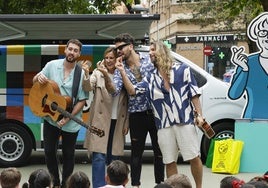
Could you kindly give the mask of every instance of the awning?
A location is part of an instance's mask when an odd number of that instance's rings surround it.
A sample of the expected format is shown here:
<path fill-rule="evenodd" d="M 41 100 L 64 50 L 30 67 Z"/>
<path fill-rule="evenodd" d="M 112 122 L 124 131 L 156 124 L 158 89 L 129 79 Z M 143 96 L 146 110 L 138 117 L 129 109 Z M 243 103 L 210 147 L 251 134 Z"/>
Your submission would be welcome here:
<path fill-rule="evenodd" d="M 120 33 L 129 32 L 137 40 L 142 40 L 145 36 L 149 34 L 149 29 L 152 22 L 160 19 L 160 14 L 109 14 L 103 15 L 75 14 L 71 15 L 63 14 L 30 14 L 26 15 L 18 14 L 0 14 L 0 41 L 13 40 L 11 39 L 22 40 L 67 40 L 71 38 L 77 38 L 81 40 L 110 40 Z"/>

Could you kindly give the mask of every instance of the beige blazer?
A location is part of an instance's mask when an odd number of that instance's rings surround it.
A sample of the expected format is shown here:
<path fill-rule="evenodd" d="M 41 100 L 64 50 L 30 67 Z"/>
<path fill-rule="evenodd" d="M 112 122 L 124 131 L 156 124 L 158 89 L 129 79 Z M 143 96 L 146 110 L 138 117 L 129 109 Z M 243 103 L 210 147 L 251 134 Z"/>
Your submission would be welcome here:
<path fill-rule="evenodd" d="M 88 149 L 88 151 L 93 152 L 97 152 L 106 154 L 111 120 L 112 106 L 113 97 L 108 92 L 105 87 L 105 82 L 103 74 L 99 71 L 96 68 L 88 80 L 83 79 L 83 88 L 85 91 L 89 91 L 93 90 L 94 94 L 93 100 L 90 107 L 89 118 L 89 125 L 92 125 L 96 127 L 104 130 L 105 136 L 101 137 L 87 132 L 84 144 L 84 147 Z M 123 134 L 123 129 L 128 128 L 129 124 L 128 116 L 129 117 L 127 105 L 127 94 L 125 90 L 122 90 L 119 97 L 118 108 L 117 121 L 116 123 L 114 135 L 112 147 L 112 155 L 118 156 L 122 156 L 124 153 L 124 149 L 125 137 Z"/>

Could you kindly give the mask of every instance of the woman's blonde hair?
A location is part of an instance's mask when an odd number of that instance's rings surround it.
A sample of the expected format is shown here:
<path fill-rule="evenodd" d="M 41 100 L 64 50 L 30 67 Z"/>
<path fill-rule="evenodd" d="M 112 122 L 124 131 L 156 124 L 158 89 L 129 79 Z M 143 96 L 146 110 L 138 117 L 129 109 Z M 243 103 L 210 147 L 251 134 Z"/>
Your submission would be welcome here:
<path fill-rule="evenodd" d="M 174 60 L 172 56 L 171 57 L 170 49 L 162 42 L 152 42 L 151 45 L 153 45 L 155 48 L 155 56 L 156 60 L 155 64 L 158 69 L 161 70 L 168 75 L 168 78 L 170 78 L 170 72 L 172 65 L 173 67 Z"/>

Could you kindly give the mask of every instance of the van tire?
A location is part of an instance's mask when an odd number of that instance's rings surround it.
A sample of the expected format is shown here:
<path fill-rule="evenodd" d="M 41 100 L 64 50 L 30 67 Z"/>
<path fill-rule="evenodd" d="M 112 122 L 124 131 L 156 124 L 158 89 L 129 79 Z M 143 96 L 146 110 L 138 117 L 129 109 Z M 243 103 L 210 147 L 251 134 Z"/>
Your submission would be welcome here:
<path fill-rule="evenodd" d="M 221 122 L 217 124 L 216 123 L 213 127 L 214 133 L 215 131 L 215 136 L 212 138 L 230 138 L 230 137 L 234 138 L 234 121 L 227 121 L 225 122 Z M 204 134 L 201 143 L 201 158 L 203 163 L 207 162 L 206 161 L 207 155 L 208 153 L 211 140 L 212 139 L 208 139 Z"/>
<path fill-rule="evenodd" d="M 13 122 L 5 122 L 0 125 L 0 166 L 3 167 L 7 167 L 12 166 L 17 167 L 26 164 L 31 155 L 32 151 L 33 145 L 31 138 L 31 137 L 27 131 L 20 125 Z"/>

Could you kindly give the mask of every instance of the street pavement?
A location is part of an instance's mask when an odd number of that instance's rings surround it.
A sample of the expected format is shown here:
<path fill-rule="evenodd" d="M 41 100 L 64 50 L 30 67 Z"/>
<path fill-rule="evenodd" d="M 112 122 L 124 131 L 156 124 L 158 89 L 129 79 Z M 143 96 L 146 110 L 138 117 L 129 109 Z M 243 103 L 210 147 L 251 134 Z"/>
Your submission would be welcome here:
<path fill-rule="evenodd" d="M 46 168 L 44 159 L 43 152 L 34 152 L 27 166 L 18 167 L 22 174 L 21 187 L 24 182 L 26 182 L 31 172 L 37 169 L 42 168 Z M 154 181 L 154 177 L 152 161 L 152 157 L 144 156 L 144 163 L 142 167 L 141 182 L 141 188 L 153 188 L 155 185 Z M 204 165 L 203 170 L 203 188 L 219 188 L 221 179 L 230 175 L 228 174 L 222 174 L 212 173 L 210 168 L 205 167 Z M 86 173 L 91 181 L 91 163 L 87 156 L 86 152 L 83 152 L 76 154 L 76 162 L 74 171 L 82 171 Z M 190 166 L 188 163 L 184 163 L 179 160 L 178 165 L 179 172 L 187 175 L 190 179 L 194 188 L 194 181 L 191 175 Z M 262 173 L 241 173 L 233 175 L 245 181 L 249 181 L 252 178 L 256 176 L 262 175 Z M 129 164 L 129 157 L 122 158 L 122 160 Z M 126 187 L 131 188 L 130 180 Z M 0 168 L 1 172 L 3 168 Z"/>

